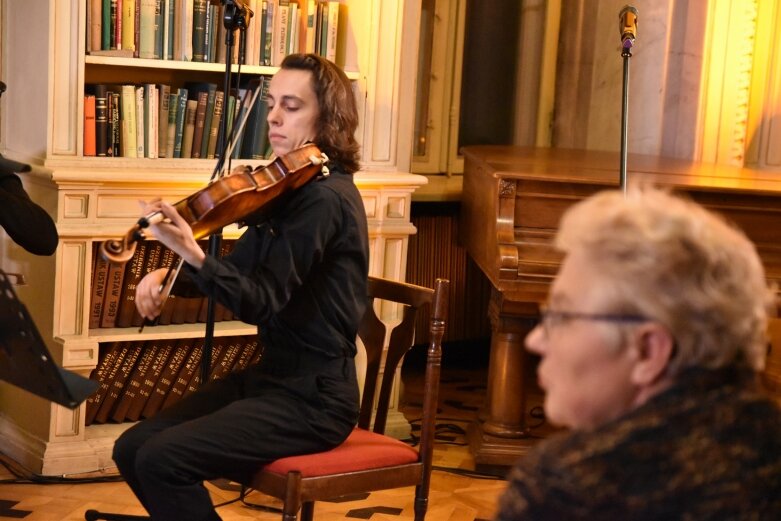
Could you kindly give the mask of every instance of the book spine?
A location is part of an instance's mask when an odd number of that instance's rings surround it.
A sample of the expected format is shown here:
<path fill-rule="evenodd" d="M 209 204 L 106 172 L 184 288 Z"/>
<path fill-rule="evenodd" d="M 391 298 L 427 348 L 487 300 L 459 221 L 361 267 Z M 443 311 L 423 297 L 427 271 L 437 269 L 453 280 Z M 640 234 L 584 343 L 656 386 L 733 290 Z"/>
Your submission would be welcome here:
<path fill-rule="evenodd" d="M 135 0 L 123 0 L 122 7 L 122 49 L 135 51 L 135 33 L 136 29 L 135 24 Z"/>
<path fill-rule="evenodd" d="M 193 347 L 173 382 L 169 391 L 162 405 L 161 409 L 165 409 L 177 402 L 182 398 L 190 383 L 199 370 L 203 351 L 203 341 L 199 339 Z"/>
<path fill-rule="evenodd" d="M 221 125 L 223 110 L 224 93 L 218 90 L 215 94 L 214 107 L 210 127 L 207 154 L 206 158 L 211 159 L 215 158 L 215 154 L 219 130 Z"/>
<path fill-rule="evenodd" d="M 146 403 L 141 414 L 142 417 L 147 418 L 154 416 L 161 408 L 170 389 L 181 368 L 189 356 L 191 349 L 190 343 L 193 339 L 183 339 L 177 343 L 168 361 L 166 366 L 163 370 L 154 389 Z"/>
<path fill-rule="evenodd" d="M 128 412 L 131 406 L 136 400 L 140 399 L 139 392 L 145 378 L 158 354 L 158 346 L 153 342 L 147 342 L 139 346 L 140 352 L 135 366 L 130 374 L 127 378 L 122 392 L 113 410 L 110 415 L 110 419 L 116 422 L 122 422 L 126 420 Z"/>
<path fill-rule="evenodd" d="M 120 92 L 121 106 L 121 153 L 123 157 L 128 157 L 132 158 L 137 157 L 137 148 L 136 137 L 137 131 L 136 126 L 135 87 L 132 85 L 123 85 Z"/>
<path fill-rule="evenodd" d="M 107 87 L 103 84 L 97 84 L 93 86 L 95 98 L 95 122 L 96 144 L 96 155 L 103 157 L 107 156 L 108 142 L 108 108 Z"/>
<path fill-rule="evenodd" d="M 195 129 L 195 120 L 197 108 L 197 100 L 192 99 L 187 101 L 185 109 L 185 124 L 182 142 L 182 157 L 187 158 L 192 157 L 193 138 Z"/>
<path fill-rule="evenodd" d="M 192 35 L 193 61 L 198 62 L 205 62 L 205 30 L 206 18 L 207 0 L 194 0 L 193 5 L 193 26 Z"/>
<path fill-rule="evenodd" d="M 167 148 L 169 119 L 170 103 L 170 86 L 166 84 L 162 84 L 158 86 L 159 111 L 158 116 L 158 157 L 171 157 L 168 153 Z"/>
<path fill-rule="evenodd" d="M 90 301 L 90 310 L 89 329 L 99 328 L 105 294 L 109 263 L 98 254 L 97 249 L 95 254 L 97 257 L 95 264 L 95 269 L 93 274 L 91 300 Z"/>
<path fill-rule="evenodd" d="M 95 96 L 89 94 L 84 96 L 84 119 L 83 156 L 96 156 L 96 136 L 95 113 L 96 109 L 95 102 Z"/>
<path fill-rule="evenodd" d="M 121 396 L 124 392 L 127 381 L 135 366 L 140 354 L 142 346 L 137 342 L 129 342 L 126 346 L 127 352 L 113 377 L 106 396 L 100 406 L 99 410 L 95 416 L 94 421 L 98 423 L 104 423 L 108 421 Z"/>
<path fill-rule="evenodd" d="M 124 275 L 124 266 L 111 263 L 109 265 L 107 279 L 107 288 L 103 305 L 100 327 L 105 328 L 115 327 L 119 305 L 123 279 Z"/>
<path fill-rule="evenodd" d="M 120 354 L 123 358 L 126 352 L 123 348 L 125 343 L 121 342 L 115 342 L 107 344 L 100 350 L 98 363 L 96 369 L 91 372 L 90 379 L 97 381 L 99 385 L 95 392 L 86 399 L 85 425 L 89 426 L 93 422 L 102 402 L 107 394 L 109 387 L 111 383 L 110 374 L 116 371 L 121 361 Z"/>
<path fill-rule="evenodd" d="M 143 410 L 149 398 L 154 391 L 161 374 L 165 368 L 174 349 L 177 341 L 169 338 L 168 340 L 153 340 L 153 346 L 148 348 L 155 353 L 150 366 L 141 379 L 141 384 L 135 394 L 135 396 L 125 415 L 125 420 L 130 421 L 137 421 L 141 416 Z"/>

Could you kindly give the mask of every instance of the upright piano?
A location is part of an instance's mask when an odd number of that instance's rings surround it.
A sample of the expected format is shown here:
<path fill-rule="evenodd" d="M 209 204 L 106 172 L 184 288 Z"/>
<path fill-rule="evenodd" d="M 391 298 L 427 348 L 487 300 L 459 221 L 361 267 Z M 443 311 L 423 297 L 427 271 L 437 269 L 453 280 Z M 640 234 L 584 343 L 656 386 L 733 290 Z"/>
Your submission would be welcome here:
<path fill-rule="evenodd" d="M 501 146 L 477 146 L 464 148 L 465 166 L 460 223 L 461 243 L 492 284 L 488 310 L 492 332 L 486 403 L 479 419 L 469 432 L 470 445 L 477 466 L 507 466 L 527 450 L 537 437 L 529 431 L 527 417 L 527 380 L 530 376 L 523 344 L 524 337 L 536 323 L 540 303 L 544 301 L 562 258 L 552 245 L 561 215 L 573 204 L 601 190 L 619 188 L 619 157 L 617 153 L 579 150 Z M 745 231 L 756 245 L 770 280 L 778 282 L 781 277 L 781 172 L 730 167 L 643 155 L 628 155 L 627 182 L 639 181 L 668 187 L 723 215 Z"/>

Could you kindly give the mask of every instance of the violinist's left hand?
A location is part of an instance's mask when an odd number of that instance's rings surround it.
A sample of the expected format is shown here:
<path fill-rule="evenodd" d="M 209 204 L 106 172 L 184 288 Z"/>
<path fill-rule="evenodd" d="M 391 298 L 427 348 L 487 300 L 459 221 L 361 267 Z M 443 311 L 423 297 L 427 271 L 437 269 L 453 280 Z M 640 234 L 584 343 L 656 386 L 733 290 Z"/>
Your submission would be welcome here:
<path fill-rule="evenodd" d="M 195 268 L 201 269 L 206 255 L 196 241 L 190 226 L 172 205 L 159 199 L 156 199 L 148 203 L 140 202 L 143 209 L 143 215 L 149 215 L 159 212 L 168 219 L 156 224 L 150 224 L 149 229 L 160 242 L 182 257 L 183 260 Z"/>

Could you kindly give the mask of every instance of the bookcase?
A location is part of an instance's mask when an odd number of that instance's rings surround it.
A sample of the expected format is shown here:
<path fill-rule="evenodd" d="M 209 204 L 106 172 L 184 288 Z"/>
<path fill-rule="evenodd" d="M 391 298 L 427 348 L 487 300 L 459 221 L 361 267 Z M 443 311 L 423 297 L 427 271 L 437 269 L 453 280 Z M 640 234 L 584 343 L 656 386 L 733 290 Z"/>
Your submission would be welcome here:
<path fill-rule="evenodd" d="M 86 83 L 169 83 L 176 86 L 186 81 L 210 81 L 221 84 L 224 65 L 218 64 L 86 55 L 85 45 L 87 0 L 29 0 L 25 2 L 2 2 L 3 78 L 9 87 L 2 99 L 2 151 L 7 156 L 33 165 L 33 172 L 22 176 L 27 190 L 55 219 L 60 237 L 59 249 L 53 257 L 33 257 L 11 243 L 2 244 L 2 269 L 27 274 L 30 284 L 18 288 L 19 296 L 28 307 L 57 363 L 86 376 L 96 367 L 101 344 L 126 341 L 193 338 L 203 336 L 203 324 L 185 324 L 149 327 L 139 334 L 136 328 L 89 328 L 89 306 L 95 243 L 124 234 L 139 216 L 138 201 L 158 196 L 174 202 L 206 185 L 215 160 L 197 159 L 90 157 L 83 156 L 83 91 Z M 358 137 L 362 145 L 362 168 L 355 180 L 363 197 L 369 222 L 371 274 L 401 280 L 406 272 L 407 237 L 415 231 L 409 220 L 411 195 L 426 179 L 409 173 L 413 104 L 403 101 L 402 94 L 414 91 L 419 2 L 398 0 L 342 0 L 338 62 L 353 81 L 361 117 Z M 89 471 L 114 466 L 109 456 L 115 438 L 129 423 L 84 426 L 85 405 L 71 411 L 0 383 L 0 436 L 4 441 L 4 452 L 31 470 L 45 474 L 65 474 Z M 235 320 L 216 323 L 216 336 L 252 335 L 255 328 Z M 271 75 L 276 68 L 244 65 L 243 75 Z M 389 426 L 401 435 L 410 427 L 399 413 Z M 238 237 L 242 231 L 232 225 L 223 232 L 228 239 Z M 394 309 L 387 309 L 386 318 L 393 321 Z"/>

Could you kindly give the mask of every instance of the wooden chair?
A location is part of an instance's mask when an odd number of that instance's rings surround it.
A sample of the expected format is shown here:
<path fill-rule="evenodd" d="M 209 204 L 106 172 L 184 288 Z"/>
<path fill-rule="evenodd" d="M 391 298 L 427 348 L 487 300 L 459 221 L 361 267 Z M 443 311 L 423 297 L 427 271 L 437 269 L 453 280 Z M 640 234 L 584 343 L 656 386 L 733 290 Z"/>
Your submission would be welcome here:
<path fill-rule="evenodd" d="M 359 337 L 366 348 L 367 366 L 358 425 L 343 444 L 329 451 L 280 459 L 265 466 L 256 473 L 248 487 L 284 501 L 282 520 L 295 521 L 300 510 L 302 521 L 312 521 L 315 501 L 377 490 L 415 485 L 415 521 L 423 521 L 427 510 L 441 363 L 441 345 L 448 313 L 449 281 L 438 278 L 433 289 L 370 276 L 368 284 L 369 305 L 359 327 Z M 430 307 L 429 338 L 427 352 L 420 439 L 417 450 L 398 440 L 384 435 L 394 376 L 404 356 L 413 344 L 417 311 L 426 306 Z M 386 336 L 386 326 L 378 317 L 374 305 L 378 300 L 401 304 L 401 320 Z M 85 513 L 86 520 L 139 520 L 147 517 L 103 513 L 91 510 Z M 385 360 L 382 376 L 380 370 L 383 353 Z M 385 350 L 386 337 L 390 343 Z"/>
<path fill-rule="evenodd" d="M 380 370 L 386 336 L 386 327 L 378 318 L 373 305 L 369 306 L 360 325 L 359 334 L 367 352 L 367 367 L 358 425 L 343 444 L 327 452 L 284 458 L 271 463 L 260 469 L 249 484 L 254 489 L 284 501 L 282 520 L 295 521 L 300 509 L 302 521 L 312 521 L 315 501 L 376 490 L 410 486 L 416 486 L 414 508 L 416 521 L 423 521 L 427 510 L 441 363 L 441 342 L 446 325 L 449 281 L 437 278 L 434 289 L 370 277 L 368 291 L 371 302 L 385 301 L 403 304 L 402 320 L 391 330 L 382 376 Z M 417 450 L 398 440 L 384 435 L 394 375 L 402 359 L 413 344 L 416 315 L 419 308 L 430 305 L 429 340 L 426 365 L 420 440 Z"/>

